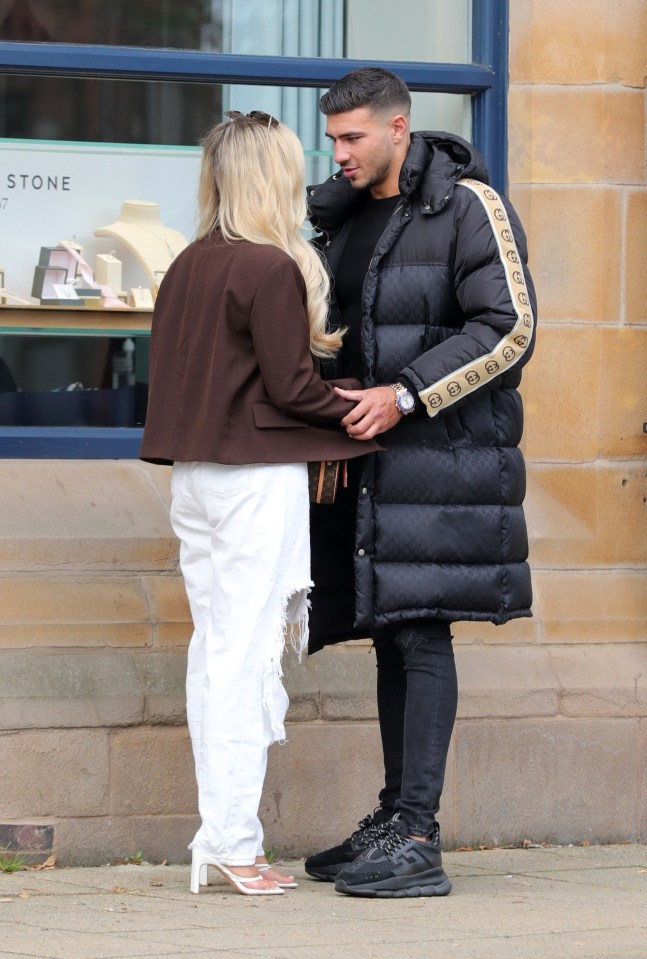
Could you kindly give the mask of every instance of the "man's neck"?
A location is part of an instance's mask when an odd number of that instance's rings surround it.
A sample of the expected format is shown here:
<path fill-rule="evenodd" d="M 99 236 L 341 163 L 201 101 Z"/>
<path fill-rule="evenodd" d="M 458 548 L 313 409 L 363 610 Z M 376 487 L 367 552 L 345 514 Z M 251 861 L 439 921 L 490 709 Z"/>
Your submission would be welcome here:
<path fill-rule="evenodd" d="M 400 192 L 397 186 L 394 188 L 384 188 L 380 185 L 379 187 L 372 187 L 370 191 L 372 198 L 380 200 L 398 196 Z"/>
<path fill-rule="evenodd" d="M 371 196 L 375 199 L 384 199 L 399 195 L 399 177 L 402 163 L 394 164 L 384 180 L 370 187 Z"/>
<path fill-rule="evenodd" d="M 384 180 L 370 188 L 373 198 L 378 199 L 384 199 L 399 195 L 399 181 L 401 170 L 409 148 L 410 142 L 410 136 L 408 136 L 405 143 L 402 144 L 394 158 L 388 173 Z"/>

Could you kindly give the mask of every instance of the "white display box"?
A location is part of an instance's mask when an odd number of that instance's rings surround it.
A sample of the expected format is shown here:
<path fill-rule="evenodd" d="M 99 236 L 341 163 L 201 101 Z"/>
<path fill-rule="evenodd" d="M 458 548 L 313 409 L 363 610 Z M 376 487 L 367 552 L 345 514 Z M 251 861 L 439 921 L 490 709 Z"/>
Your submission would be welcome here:
<path fill-rule="evenodd" d="M 121 290 L 122 282 L 122 261 L 111 254 L 98 254 L 96 258 L 95 273 L 95 278 L 98 283 L 109 287 L 115 292 Z"/>

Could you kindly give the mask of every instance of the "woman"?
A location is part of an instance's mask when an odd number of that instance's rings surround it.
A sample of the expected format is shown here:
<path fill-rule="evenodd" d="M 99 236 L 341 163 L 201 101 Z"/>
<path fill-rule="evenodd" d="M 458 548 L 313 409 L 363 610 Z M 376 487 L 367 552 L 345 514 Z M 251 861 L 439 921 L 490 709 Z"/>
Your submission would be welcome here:
<path fill-rule="evenodd" d="M 195 762 L 201 825 L 192 843 L 191 890 L 197 893 L 211 864 L 243 895 L 278 894 L 296 883 L 267 863 L 258 813 L 269 744 L 285 739 L 284 719 L 289 702 L 280 678 L 285 629 L 302 650 L 307 644 L 307 595 L 310 588 L 307 461 L 351 458 L 378 447 L 349 439 L 338 423 L 354 406 L 337 395 L 333 387 L 350 381 L 322 381 L 318 374 L 318 357 L 331 357 L 341 345 L 340 333 L 325 333 L 329 280 L 320 259 L 300 233 L 306 215 L 303 150 L 295 134 L 268 114 L 228 114 L 230 120 L 213 128 L 204 139 L 199 194 L 200 219 L 196 240 L 174 260 L 159 289 L 152 325 L 149 400 L 141 457 L 150 462 L 173 463 L 171 521 L 180 542 L 180 562 L 195 627 L 188 653 L 187 714 Z"/>

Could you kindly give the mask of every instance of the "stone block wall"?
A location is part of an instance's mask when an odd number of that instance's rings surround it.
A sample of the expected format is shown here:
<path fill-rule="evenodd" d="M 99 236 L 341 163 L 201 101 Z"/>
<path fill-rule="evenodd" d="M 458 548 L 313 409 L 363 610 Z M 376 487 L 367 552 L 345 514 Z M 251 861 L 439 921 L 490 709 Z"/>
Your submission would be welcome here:
<path fill-rule="evenodd" d="M 445 845 L 647 840 L 647 489 L 645 477 L 647 402 L 647 186 L 645 164 L 645 65 L 647 10 L 643 1 L 517 0 L 511 4 L 509 191 L 526 227 L 541 309 L 537 350 L 524 375 L 525 447 L 529 470 L 527 507 L 535 597 L 533 618 L 501 627 L 458 624 L 454 633 L 461 694 L 441 813 Z M 42 858 L 53 850 L 61 863 L 99 863 L 137 853 L 154 860 L 184 861 L 197 822 L 195 784 L 184 714 L 184 668 L 190 625 L 168 513 L 168 470 L 134 462 L 0 461 L 0 843 Z M 368 644 L 357 643 L 321 652 L 301 664 L 288 660 L 286 679 L 291 700 L 287 744 L 272 748 L 262 807 L 268 844 L 286 854 L 305 854 L 346 834 L 375 803 L 382 768 L 374 696 L 374 658 Z"/>
<path fill-rule="evenodd" d="M 532 556 L 536 593 L 536 611 L 541 641 L 568 643 L 641 643 L 641 664 L 647 667 L 645 612 L 647 545 L 646 433 L 647 413 L 647 306 L 645 270 L 647 255 L 647 192 L 645 145 L 645 86 L 647 39 L 647 9 L 641 0 L 631 0 L 614 9 L 602 0 L 587 2 L 549 0 L 522 0 L 511 5 L 509 178 L 511 194 L 527 230 L 540 307 L 540 321 L 536 353 L 526 371 L 523 389 L 526 414 L 525 451 L 529 468 L 529 514 L 534 535 Z"/>

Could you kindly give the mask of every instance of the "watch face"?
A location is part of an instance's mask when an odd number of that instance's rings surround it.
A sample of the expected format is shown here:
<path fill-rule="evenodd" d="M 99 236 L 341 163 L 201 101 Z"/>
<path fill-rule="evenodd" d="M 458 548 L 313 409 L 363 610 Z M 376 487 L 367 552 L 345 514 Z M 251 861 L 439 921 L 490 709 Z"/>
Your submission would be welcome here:
<path fill-rule="evenodd" d="M 402 391 L 397 397 L 396 404 L 402 413 L 407 413 L 413 411 L 415 404 L 414 396 L 408 391 Z"/>

